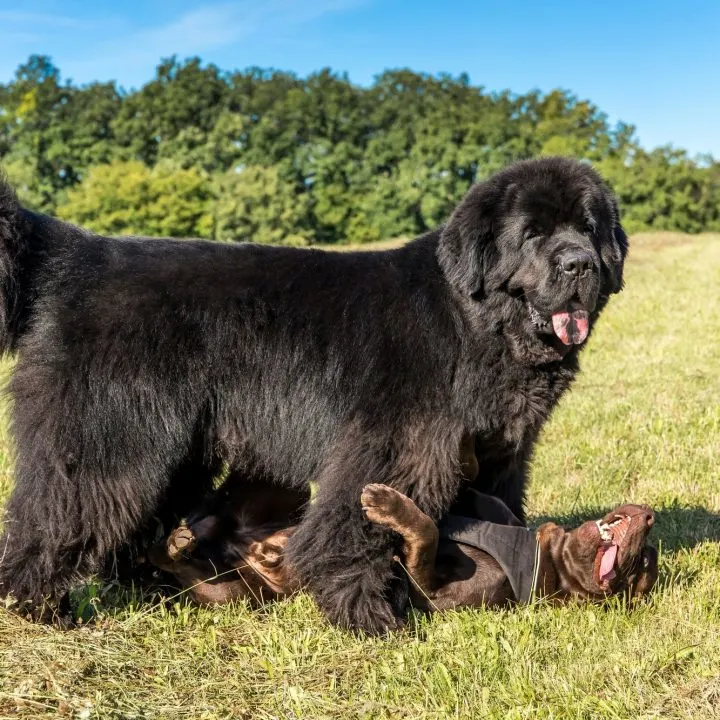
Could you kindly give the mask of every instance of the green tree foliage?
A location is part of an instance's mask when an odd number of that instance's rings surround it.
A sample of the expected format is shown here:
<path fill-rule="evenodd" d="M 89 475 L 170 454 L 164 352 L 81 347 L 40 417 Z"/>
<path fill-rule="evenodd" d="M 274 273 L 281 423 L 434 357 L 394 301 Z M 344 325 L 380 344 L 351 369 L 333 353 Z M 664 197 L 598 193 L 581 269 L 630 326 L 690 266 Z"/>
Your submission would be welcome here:
<path fill-rule="evenodd" d="M 172 58 L 161 62 L 157 69 L 155 78 L 136 92 L 126 95 L 112 127 L 122 158 L 141 160 L 150 166 L 162 158 L 171 158 L 184 164 L 195 159 L 198 149 L 207 143 L 226 105 L 229 93 L 228 85 L 218 69 L 212 65 L 203 68 L 197 58 L 181 64 Z"/>
<path fill-rule="evenodd" d="M 85 181 L 67 193 L 67 202 L 56 209 L 58 216 L 103 234 L 144 234 L 160 236 L 193 237 L 213 237 L 212 192 L 208 177 L 203 171 L 196 168 L 182 169 L 168 163 L 160 163 L 151 169 L 139 161 L 117 162 L 90 168 Z"/>
<path fill-rule="evenodd" d="M 181 63 L 174 57 L 161 62 L 153 79 L 137 91 L 119 91 L 112 82 L 79 86 L 61 80 L 60 72 L 46 56 L 31 56 L 8 85 L 0 85 L 0 161 L 26 203 L 104 232 L 203 236 L 217 239 L 296 244 L 358 242 L 419 233 L 442 222 L 470 186 L 512 161 L 544 155 L 566 155 L 590 160 L 618 192 L 628 230 L 677 229 L 692 232 L 720 229 L 720 165 L 711 158 L 692 159 L 683 151 L 664 147 L 649 152 L 638 145 L 632 125 L 611 125 L 600 108 L 567 92 L 491 93 L 470 84 L 468 77 L 432 76 L 401 70 L 384 72 L 369 88 L 361 88 L 327 69 L 303 79 L 287 73 L 256 68 L 228 73 L 194 58 Z"/>
<path fill-rule="evenodd" d="M 16 182 L 23 199 L 38 209 L 52 212 L 66 191 L 79 183 L 86 168 L 109 161 L 113 157 L 114 147 L 110 125 L 121 104 L 121 99 L 113 84 L 93 84 L 80 88 L 67 83 L 61 84 L 59 71 L 46 56 L 34 56 L 17 69 L 14 81 L 0 90 L 0 148 L 3 152 L 2 161 L 11 179 Z"/>
<path fill-rule="evenodd" d="M 276 167 L 249 166 L 238 170 L 232 170 L 220 177 L 217 188 L 216 221 L 216 239 L 230 241 L 235 240 L 277 244 L 308 245 L 312 237 L 308 221 L 309 197 L 307 193 L 297 191 L 292 184 L 284 180 Z"/>
<path fill-rule="evenodd" d="M 600 162 L 598 168 L 615 190 L 624 212 L 624 222 L 630 232 L 645 230 L 677 230 L 693 233 L 720 229 L 720 163 L 713 163 L 709 158 L 700 165 L 690 160 L 684 152 L 663 146 L 648 153 L 640 149 L 634 149 L 631 162 L 619 162 L 615 157 Z"/>

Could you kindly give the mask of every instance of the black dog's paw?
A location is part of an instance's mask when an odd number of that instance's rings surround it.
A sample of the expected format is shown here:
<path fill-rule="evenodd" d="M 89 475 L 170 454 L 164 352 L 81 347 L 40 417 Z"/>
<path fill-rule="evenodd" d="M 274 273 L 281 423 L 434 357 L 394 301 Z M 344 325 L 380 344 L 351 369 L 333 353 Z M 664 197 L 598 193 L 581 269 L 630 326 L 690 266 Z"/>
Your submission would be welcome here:
<path fill-rule="evenodd" d="M 391 525 L 401 512 L 407 498 L 395 489 L 383 484 L 368 484 L 363 489 L 361 496 L 361 505 L 367 519 L 374 523 L 384 525 Z"/>
<path fill-rule="evenodd" d="M 382 636 L 398 630 L 404 627 L 404 621 L 395 614 L 389 602 L 381 595 L 376 595 L 370 592 L 368 586 L 352 586 L 337 588 L 331 595 L 325 594 L 317 599 L 320 607 L 329 621 L 334 625 L 346 630 L 365 634 L 371 636 Z"/>
<path fill-rule="evenodd" d="M 37 602 L 28 601 L 16 601 L 9 597 L 5 598 L 4 605 L 6 610 L 30 622 L 46 625 L 58 630 L 72 630 L 78 626 L 72 612 L 69 595 L 66 593 L 58 600 L 49 597 Z"/>
<path fill-rule="evenodd" d="M 405 621 L 401 618 L 396 616 L 390 604 L 386 601 L 382 601 L 373 608 L 369 608 L 367 612 L 362 614 L 361 624 L 357 629 L 369 635 L 378 636 L 384 636 L 402 629 L 405 625 Z"/>
<path fill-rule="evenodd" d="M 395 616 L 389 603 L 382 601 L 352 610 L 345 608 L 337 612 L 326 610 L 325 614 L 331 623 L 349 631 L 370 636 L 384 636 L 403 628 L 405 623 L 402 619 Z"/>

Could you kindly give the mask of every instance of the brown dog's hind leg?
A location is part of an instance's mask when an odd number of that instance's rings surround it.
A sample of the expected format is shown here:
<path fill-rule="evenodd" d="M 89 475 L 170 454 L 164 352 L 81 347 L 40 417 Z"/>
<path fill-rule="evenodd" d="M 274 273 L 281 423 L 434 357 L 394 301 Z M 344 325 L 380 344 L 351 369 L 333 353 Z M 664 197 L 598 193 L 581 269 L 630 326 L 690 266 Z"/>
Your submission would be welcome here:
<path fill-rule="evenodd" d="M 403 552 L 406 569 L 422 594 L 428 596 L 433 592 L 435 582 L 434 569 L 438 544 L 438 530 L 432 519 L 420 510 L 411 499 L 391 487 L 381 484 L 369 484 L 364 487 L 361 496 L 361 504 L 367 519 L 376 524 L 382 525 L 399 534 L 403 540 Z"/>
<path fill-rule="evenodd" d="M 183 553 L 191 553 L 196 545 L 196 537 L 188 526 L 184 524 L 182 524 L 172 531 L 167 540 L 167 555 L 169 559 L 173 561 L 181 557 Z"/>
<path fill-rule="evenodd" d="M 161 569 L 171 573 L 175 571 L 175 563 L 181 562 L 186 554 L 190 554 L 196 544 L 196 539 L 192 532 L 187 526 L 183 524 L 174 529 L 165 541 L 160 542 L 151 547 L 148 551 L 148 558 L 152 564 Z"/>

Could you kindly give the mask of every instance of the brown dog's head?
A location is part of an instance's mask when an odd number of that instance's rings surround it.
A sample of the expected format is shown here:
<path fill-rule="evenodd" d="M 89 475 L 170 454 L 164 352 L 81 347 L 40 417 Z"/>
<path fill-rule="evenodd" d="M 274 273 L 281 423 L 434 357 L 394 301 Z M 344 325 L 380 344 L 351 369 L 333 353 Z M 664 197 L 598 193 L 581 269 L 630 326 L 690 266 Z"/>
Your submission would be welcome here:
<path fill-rule="evenodd" d="M 625 592 L 631 597 L 638 597 L 650 591 L 657 580 L 657 553 L 655 549 L 646 545 L 648 535 L 654 523 L 654 513 L 648 506 L 628 504 L 616 508 L 599 520 L 586 522 L 572 531 L 566 531 L 553 523 L 546 523 L 538 528 L 537 535 L 542 553 L 549 555 L 558 577 L 556 592 L 592 599 L 601 599 L 609 595 Z"/>

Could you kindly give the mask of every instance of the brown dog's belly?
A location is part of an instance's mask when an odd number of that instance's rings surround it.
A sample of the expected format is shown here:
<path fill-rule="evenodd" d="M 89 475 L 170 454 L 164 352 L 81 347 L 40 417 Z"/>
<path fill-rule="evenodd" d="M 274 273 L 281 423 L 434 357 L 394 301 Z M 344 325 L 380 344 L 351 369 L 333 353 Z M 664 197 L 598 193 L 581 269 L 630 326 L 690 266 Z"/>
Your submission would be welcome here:
<path fill-rule="evenodd" d="M 417 598 L 426 610 L 443 610 L 469 606 L 502 607 L 511 602 L 514 597 L 510 582 L 499 564 L 488 554 L 475 548 L 448 541 L 440 541 L 435 566 L 436 587 L 430 598 Z"/>
<path fill-rule="evenodd" d="M 259 606 L 263 603 L 278 598 L 278 594 L 270 590 L 262 583 L 254 583 L 255 587 L 243 577 L 229 580 L 220 578 L 212 580 L 198 582 L 196 577 L 194 583 L 189 577 L 190 583 L 186 581 L 183 583 L 193 601 L 201 605 L 210 605 L 223 604 L 235 600 L 246 599 L 254 606 Z"/>

